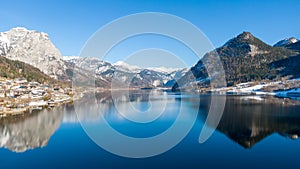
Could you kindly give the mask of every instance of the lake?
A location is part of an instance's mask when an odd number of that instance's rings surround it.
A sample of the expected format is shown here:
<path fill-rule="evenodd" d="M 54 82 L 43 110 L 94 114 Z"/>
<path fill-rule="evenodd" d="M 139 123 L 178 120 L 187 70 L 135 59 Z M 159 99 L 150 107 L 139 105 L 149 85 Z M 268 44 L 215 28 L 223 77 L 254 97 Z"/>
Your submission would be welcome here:
<path fill-rule="evenodd" d="M 6 169 L 13 168 L 54 168 L 90 168 L 187 168 L 293 168 L 299 165 L 298 158 L 300 154 L 300 143 L 298 137 L 300 133 L 300 110 L 299 101 L 272 97 L 248 96 L 215 96 L 226 101 L 225 108 L 217 127 L 213 134 L 203 143 L 199 143 L 199 137 L 210 107 L 212 96 L 208 95 L 200 95 L 171 93 L 160 91 L 145 90 L 147 91 L 131 91 L 127 93 L 119 92 L 112 95 L 108 92 L 98 93 L 94 96 L 87 96 L 75 102 L 75 105 L 69 104 L 18 117 L 0 120 L 0 168 Z M 169 130 L 176 123 L 180 126 L 176 128 L 175 133 L 168 139 L 169 143 L 154 142 L 143 147 L 137 143 L 136 147 L 128 146 L 125 141 L 116 139 L 119 137 L 105 138 L 101 136 L 111 137 L 105 129 L 104 119 L 111 128 L 124 136 L 139 139 L 154 137 Z M 158 155 L 146 158 L 129 158 L 116 155 L 106 151 L 111 149 L 115 151 L 131 150 L 140 153 L 154 151 L 151 147 L 159 147 L 168 146 L 178 139 L 176 135 L 189 128 L 188 123 L 191 123 L 191 130 L 173 147 L 169 150 Z M 107 145 L 112 147 L 100 148 L 99 144 Z M 111 144 L 102 142 L 106 140 L 111 141 Z M 175 121 L 180 117 L 179 122 Z"/>

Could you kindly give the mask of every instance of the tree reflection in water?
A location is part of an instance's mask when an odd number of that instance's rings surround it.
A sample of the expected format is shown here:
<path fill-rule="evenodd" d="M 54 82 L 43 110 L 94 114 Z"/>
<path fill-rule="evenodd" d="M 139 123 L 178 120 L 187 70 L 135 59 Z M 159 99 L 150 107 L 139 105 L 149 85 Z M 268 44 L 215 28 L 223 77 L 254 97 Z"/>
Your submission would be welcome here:
<path fill-rule="evenodd" d="M 39 147 L 43 147 L 47 145 L 50 138 L 54 133 L 60 126 L 62 119 L 64 110 L 64 106 L 62 107 L 58 107 L 51 109 L 45 109 L 39 112 L 29 114 L 24 117 L 16 117 L 4 120 L 2 119 L 0 123 L 0 146 L 8 149 L 14 152 L 23 152 L 30 149 L 34 149 Z"/>
<path fill-rule="evenodd" d="M 226 106 L 221 120 L 217 128 L 217 130 L 223 133 L 231 139 L 246 148 L 250 148 L 268 136 L 277 133 L 285 137 L 293 139 L 297 139 L 300 134 L 300 110 L 299 101 L 296 101 L 271 97 L 264 98 L 257 96 L 227 96 Z M 202 118 L 205 118 L 208 107 L 209 102 L 207 98 L 206 99 L 202 98 L 201 101 L 200 112 L 202 112 Z"/>
<path fill-rule="evenodd" d="M 191 109 L 199 109 L 199 114 L 198 122 L 203 123 L 207 115 L 210 102 L 210 95 L 200 95 L 200 107 L 192 106 L 199 98 L 195 99 L 189 95 L 183 98 L 177 97 L 172 93 L 168 93 L 160 91 L 130 91 L 128 96 L 121 91 L 116 96 L 118 97 L 112 97 L 110 91 L 107 92 L 100 92 L 95 95 L 88 95 L 74 103 L 79 104 L 75 110 L 73 105 L 64 105 L 50 109 L 45 109 L 39 112 L 26 115 L 19 118 L 0 120 L 0 147 L 6 148 L 15 152 L 23 152 L 27 150 L 46 146 L 50 138 L 53 134 L 60 126 L 62 121 L 65 123 L 78 123 L 78 119 L 81 121 L 96 121 L 102 113 L 109 120 L 119 120 L 120 116 L 114 109 L 114 102 L 120 102 L 126 104 L 130 102 L 141 103 L 149 102 L 149 99 L 157 101 L 162 101 L 167 98 L 169 101 L 177 103 L 183 100 L 190 103 L 189 105 Z M 217 130 L 242 146 L 246 148 L 250 148 L 268 136 L 276 133 L 282 136 L 293 139 L 297 139 L 300 134 L 300 107 L 299 101 L 295 101 L 287 99 L 282 99 L 271 97 L 245 96 L 227 96 L 225 111 L 219 124 Z M 162 119 L 167 118 L 173 120 L 177 113 L 172 113 Z M 175 112 L 179 107 L 173 107 Z M 119 124 L 123 121 L 117 121 Z M 159 122 L 165 123 L 164 120 Z"/>

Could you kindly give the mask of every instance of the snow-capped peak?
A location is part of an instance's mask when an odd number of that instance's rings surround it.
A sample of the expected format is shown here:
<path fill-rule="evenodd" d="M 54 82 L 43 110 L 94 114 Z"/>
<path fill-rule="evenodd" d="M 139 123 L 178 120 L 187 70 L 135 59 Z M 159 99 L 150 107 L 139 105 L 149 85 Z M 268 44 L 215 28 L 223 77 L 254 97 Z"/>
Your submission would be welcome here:
<path fill-rule="evenodd" d="M 119 67 L 117 68 L 124 70 L 122 71 L 127 71 L 134 72 L 139 71 L 142 69 L 138 66 L 134 65 L 129 65 L 128 63 L 121 61 L 119 61 L 113 64 L 115 67 Z"/>
<path fill-rule="evenodd" d="M 295 43 L 299 41 L 299 40 L 295 38 L 291 38 L 290 41 L 293 43 Z"/>
<path fill-rule="evenodd" d="M 168 68 L 164 67 L 160 66 L 162 67 L 150 67 L 146 69 L 158 72 L 165 73 L 169 74 L 173 72 L 182 70 L 184 68 Z"/>
<path fill-rule="evenodd" d="M 63 56 L 63 60 L 66 61 L 75 60 L 80 59 L 80 56 Z"/>
<path fill-rule="evenodd" d="M 61 53 L 50 40 L 47 33 L 35 31 L 36 30 L 29 30 L 25 28 L 21 27 L 17 27 L 9 30 L 5 32 L 0 32 L 0 55 L 9 59 L 21 61 L 36 67 L 46 74 L 56 79 L 65 77 L 65 66 L 62 60 Z"/>
<path fill-rule="evenodd" d="M 21 31 L 29 31 L 27 28 L 23 27 L 15 27 L 10 30 Z"/>
<path fill-rule="evenodd" d="M 293 37 L 289 38 L 287 38 L 280 41 L 275 44 L 274 47 L 280 47 L 285 46 L 298 42 L 299 40 Z"/>

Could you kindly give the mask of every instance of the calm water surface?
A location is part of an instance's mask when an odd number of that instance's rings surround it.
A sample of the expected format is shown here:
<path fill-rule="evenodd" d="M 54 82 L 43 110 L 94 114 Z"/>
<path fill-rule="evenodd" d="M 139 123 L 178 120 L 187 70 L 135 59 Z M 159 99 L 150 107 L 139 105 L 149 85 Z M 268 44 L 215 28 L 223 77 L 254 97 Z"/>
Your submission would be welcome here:
<path fill-rule="evenodd" d="M 110 94 L 106 93 L 98 93 L 95 98 L 86 98 L 80 101 L 80 106 L 76 108 L 76 113 L 73 105 L 67 105 L 12 119 L 5 119 L 0 121 L 0 169 L 19 168 L 49 168 L 53 169 L 62 168 L 141 168 L 241 168 L 297 168 L 299 164 L 300 146 L 298 138 L 300 134 L 300 108 L 298 101 L 269 97 L 247 96 L 227 96 L 225 110 L 216 132 L 205 143 L 201 144 L 197 141 L 208 112 L 211 96 L 207 95 L 181 95 L 173 93 L 146 91 L 132 91 L 127 97 L 121 93 L 117 99 L 119 107 L 122 111 L 129 111 L 129 106 L 141 111 L 147 111 L 151 106 L 153 111 L 159 111 L 164 104 L 164 113 L 153 122 L 144 124 L 135 123 L 125 119 L 119 115 L 115 107 Z M 166 130 L 171 126 L 178 115 L 180 106 L 184 106 L 185 118 L 189 118 L 190 114 L 196 110 L 198 114 L 197 120 L 188 135 L 174 148 L 160 155 L 142 159 L 131 159 L 114 155 L 102 149 L 87 136 L 78 119 L 87 126 L 94 126 L 102 114 L 112 127 L 120 133 L 133 137 L 148 137 L 157 135 Z M 91 103 L 99 105 L 91 108 Z M 196 106 L 200 98 L 200 107 Z"/>

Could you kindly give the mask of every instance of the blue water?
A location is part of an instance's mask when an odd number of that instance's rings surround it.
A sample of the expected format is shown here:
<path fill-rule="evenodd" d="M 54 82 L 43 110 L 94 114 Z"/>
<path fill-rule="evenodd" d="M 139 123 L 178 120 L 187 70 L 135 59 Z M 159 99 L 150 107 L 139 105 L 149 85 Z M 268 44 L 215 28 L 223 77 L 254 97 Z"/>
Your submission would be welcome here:
<path fill-rule="evenodd" d="M 71 104 L 50 110 L 45 110 L 41 112 L 13 122 L 0 122 L 0 138 L 4 138 L 2 133 L 11 133 L 21 128 L 32 127 L 26 122 L 33 120 L 41 121 L 48 125 L 35 134 L 31 129 L 26 130 L 28 134 L 18 141 L 19 144 L 29 145 L 32 140 L 27 138 L 37 138 L 50 130 L 51 136 L 45 145 L 41 146 L 33 144 L 33 148 L 18 153 L 12 148 L 7 148 L 9 143 L 2 140 L 1 143 L 5 143 L 0 150 L 0 168 L 31 168 L 90 168 L 186 168 L 297 168 L 299 164 L 300 147 L 299 140 L 294 138 L 300 133 L 300 108 L 295 101 L 286 100 L 272 97 L 260 98 L 261 97 L 228 96 L 224 113 L 217 130 L 205 143 L 200 144 L 198 140 L 207 112 L 211 97 L 202 95 L 200 99 L 200 106 L 197 119 L 190 132 L 180 143 L 170 150 L 157 156 L 139 159 L 121 157 L 105 151 L 90 139 L 76 118 L 76 114 Z M 180 106 L 180 102 L 189 102 L 193 103 L 198 96 L 185 95 L 186 100 L 182 100 L 180 95 L 175 95 L 171 93 L 164 93 L 164 97 L 155 97 L 154 101 L 158 103 L 170 98 L 165 109 L 167 113 L 159 117 L 156 121 L 149 124 L 135 124 L 124 119 L 118 120 L 114 106 L 110 101 L 110 97 L 97 103 L 105 108 L 101 112 L 106 111 L 105 118 L 111 125 L 115 129 L 121 133 L 135 137 L 148 137 L 159 134 L 170 127 L 178 115 L 176 106 Z M 139 107 L 144 111 L 149 108 L 149 95 L 145 93 L 136 95 L 131 99 L 135 107 Z M 78 115 L 79 118 L 91 120 L 91 126 L 96 124 L 94 120 L 99 116 L 87 113 Z M 17 139 L 17 135 L 10 139 L 10 143 Z M 89 105 L 88 101 L 82 103 L 82 107 Z M 196 108 L 192 106 L 185 110 L 191 110 Z M 46 123 L 40 119 L 50 119 Z M 58 123 L 58 127 L 51 127 Z M 182 104 L 186 106 L 191 104 Z"/>

